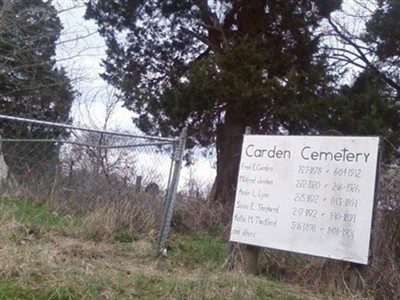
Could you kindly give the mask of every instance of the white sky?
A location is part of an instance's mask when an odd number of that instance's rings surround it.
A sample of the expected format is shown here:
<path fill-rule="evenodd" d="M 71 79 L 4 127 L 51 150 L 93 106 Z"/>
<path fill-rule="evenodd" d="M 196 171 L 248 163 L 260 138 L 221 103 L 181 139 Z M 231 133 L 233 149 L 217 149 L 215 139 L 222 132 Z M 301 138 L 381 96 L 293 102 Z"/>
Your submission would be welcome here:
<path fill-rule="evenodd" d="M 106 108 L 112 99 L 113 91 L 99 76 L 104 70 L 101 66 L 101 59 L 106 57 L 105 53 L 106 47 L 104 41 L 97 32 L 97 25 L 92 21 L 84 20 L 85 7 L 82 0 L 57 0 L 55 4 L 57 8 L 61 13 L 59 15 L 64 27 L 57 49 L 57 58 L 60 64 L 65 67 L 70 78 L 72 79 L 75 89 L 81 94 L 75 103 L 73 111 L 74 122 L 87 126 L 94 127 L 103 127 L 106 114 Z M 118 104 L 115 108 L 110 124 L 110 128 L 128 130 L 135 130 L 131 120 L 133 113 L 123 108 Z"/>
<path fill-rule="evenodd" d="M 60 64 L 65 67 L 69 75 L 73 82 L 75 88 L 81 95 L 74 104 L 73 111 L 73 118 L 75 123 L 83 126 L 92 127 L 103 127 L 105 122 L 107 107 L 113 99 L 114 90 L 98 75 L 105 71 L 101 66 L 101 59 L 106 57 L 105 51 L 106 47 L 103 39 L 97 32 L 97 25 L 92 21 L 88 21 L 83 18 L 85 11 L 84 1 L 80 0 L 55 0 L 55 7 L 61 12 L 59 15 L 64 27 L 57 50 L 57 58 Z M 215 171 L 212 160 L 197 156 L 195 165 L 183 168 L 180 183 L 181 188 L 188 183 L 189 179 L 193 179 L 203 186 L 210 184 L 215 176 Z M 114 130 L 126 130 L 130 132 L 137 133 L 137 129 L 132 122 L 133 113 L 121 107 L 119 102 L 114 108 L 107 128 Z"/>

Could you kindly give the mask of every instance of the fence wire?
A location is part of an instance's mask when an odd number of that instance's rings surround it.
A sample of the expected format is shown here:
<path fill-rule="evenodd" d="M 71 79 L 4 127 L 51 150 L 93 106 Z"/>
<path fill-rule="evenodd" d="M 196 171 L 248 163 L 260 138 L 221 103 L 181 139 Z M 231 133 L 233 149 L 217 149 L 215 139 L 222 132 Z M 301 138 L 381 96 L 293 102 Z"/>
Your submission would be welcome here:
<path fill-rule="evenodd" d="M 15 117 L 0 115 L 0 154 L 0 191 L 2 195 L 13 195 L 24 198 L 45 200 L 68 212 L 81 212 L 86 213 L 92 211 L 101 204 L 125 203 L 125 211 L 129 205 L 133 210 L 131 218 L 142 219 L 147 221 L 129 220 L 142 226 L 146 222 L 151 227 L 163 221 L 163 226 L 169 227 L 170 217 L 166 220 L 162 215 L 163 210 L 166 215 L 166 208 L 171 206 L 179 178 L 179 174 L 176 170 L 176 161 L 181 159 L 182 143 L 179 139 L 134 135 L 124 132 L 115 132 Z M 166 237 L 165 227 L 161 236 Z M 172 213 L 167 208 L 168 216 Z"/>

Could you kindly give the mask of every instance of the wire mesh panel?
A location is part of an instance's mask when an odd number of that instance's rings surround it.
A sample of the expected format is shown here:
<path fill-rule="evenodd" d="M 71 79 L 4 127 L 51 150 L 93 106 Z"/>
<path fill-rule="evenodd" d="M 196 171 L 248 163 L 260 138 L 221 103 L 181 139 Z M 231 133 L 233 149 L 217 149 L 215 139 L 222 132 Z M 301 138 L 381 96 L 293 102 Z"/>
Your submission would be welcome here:
<path fill-rule="evenodd" d="M 93 211 L 99 207 L 114 207 L 128 217 L 120 218 L 121 226 L 136 226 L 134 230 L 138 232 L 160 225 L 168 188 L 176 178 L 172 178 L 171 172 L 179 143 L 179 139 L 132 135 L 128 133 L 107 131 L 0 115 L 1 150 L 0 163 L 0 192 L 4 195 L 15 195 L 21 198 L 46 200 L 64 211 L 74 213 L 85 213 Z"/>

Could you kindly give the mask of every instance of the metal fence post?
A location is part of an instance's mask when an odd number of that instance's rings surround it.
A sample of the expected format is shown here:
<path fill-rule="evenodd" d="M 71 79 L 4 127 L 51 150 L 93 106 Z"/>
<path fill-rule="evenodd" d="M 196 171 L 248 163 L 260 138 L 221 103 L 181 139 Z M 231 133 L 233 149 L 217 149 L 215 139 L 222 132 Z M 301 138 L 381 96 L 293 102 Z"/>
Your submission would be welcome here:
<path fill-rule="evenodd" d="M 180 135 L 178 147 L 176 148 L 173 159 L 172 176 L 168 186 L 162 219 L 161 224 L 160 230 L 157 238 L 156 245 L 156 249 L 157 255 L 166 254 L 166 249 L 165 245 L 169 232 L 171 224 L 173 212 L 175 204 L 180 174 L 185 147 L 187 134 L 187 128 L 184 128 Z"/>

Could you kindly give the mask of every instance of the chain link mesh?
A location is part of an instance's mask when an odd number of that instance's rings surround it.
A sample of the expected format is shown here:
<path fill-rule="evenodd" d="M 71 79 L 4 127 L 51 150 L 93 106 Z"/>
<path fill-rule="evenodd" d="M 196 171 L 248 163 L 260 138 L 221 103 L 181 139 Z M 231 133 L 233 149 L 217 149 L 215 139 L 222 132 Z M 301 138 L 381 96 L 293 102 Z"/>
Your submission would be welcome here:
<path fill-rule="evenodd" d="M 123 222 L 131 224 L 135 220 L 136 227 L 151 228 L 160 223 L 163 204 L 171 176 L 172 159 L 175 155 L 177 140 L 172 139 L 133 135 L 123 133 L 77 127 L 33 120 L 22 120 L 12 117 L 0 116 L 1 149 L 0 164 L 0 193 L 4 196 L 12 196 L 49 202 L 60 210 L 70 213 L 85 213 L 92 212 L 100 205 L 104 207 L 112 205 L 125 214 L 129 211 L 129 219 Z M 120 226 L 132 226 L 127 224 Z"/>

